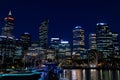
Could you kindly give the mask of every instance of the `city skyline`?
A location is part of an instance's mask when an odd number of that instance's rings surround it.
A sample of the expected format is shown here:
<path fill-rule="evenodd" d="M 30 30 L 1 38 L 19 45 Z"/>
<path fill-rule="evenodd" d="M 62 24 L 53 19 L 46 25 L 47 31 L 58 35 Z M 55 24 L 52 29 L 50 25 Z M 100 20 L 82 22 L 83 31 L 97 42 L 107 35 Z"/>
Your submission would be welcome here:
<path fill-rule="evenodd" d="M 119 10 L 118 12 L 120 5 L 119 7 L 119 3 L 110 1 L 109 2 L 105 1 L 104 2 L 100 1 L 96 2 L 87 1 L 68 1 L 70 2 L 65 1 L 61 1 L 55 2 L 57 1 L 52 2 L 48 1 L 32 1 L 34 0 L 26 1 L 17 1 L 14 0 L 10 1 L 2 1 L 1 4 L 0 8 L 1 12 L 0 17 L 0 23 L 1 21 L 0 27 L 3 27 L 4 25 L 4 16 L 5 18 L 8 13 L 10 9 L 15 19 L 15 24 L 14 29 L 15 37 L 18 38 L 21 36 L 19 35 L 25 32 L 29 32 L 32 36 L 33 41 L 34 40 L 38 40 L 38 33 L 39 33 L 38 29 L 41 22 L 47 17 L 50 19 L 49 26 L 49 40 L 53 37 L 59 37 L 65 40 L 71 41 L 70 42 L 70 43 L 72 42 L 71 37 L 72 39 L 72 31 L 75 26 L 82 26 L 85 30 L 85 40 L 87 43 L 88 39 L 88 35 L 91 33 L 95 33 L 96 23 L 99 22 L 104 22 L 109 24 L 107 25 L 110 25 L 111 30 L 116 32 L 120 35 L 119 31 L 118 26 L 120 26 L 118 23 L 119 23 Z"/>

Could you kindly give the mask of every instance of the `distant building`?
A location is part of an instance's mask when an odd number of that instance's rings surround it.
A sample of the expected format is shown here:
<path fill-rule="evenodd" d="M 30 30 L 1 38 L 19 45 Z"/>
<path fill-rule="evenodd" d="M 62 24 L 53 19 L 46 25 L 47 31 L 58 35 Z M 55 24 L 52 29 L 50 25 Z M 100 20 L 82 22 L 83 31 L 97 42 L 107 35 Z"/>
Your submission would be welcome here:
<path fill-rule="evenodd" d="M 89 34 L 89 47 L 90 51 L 92 49 L 97 49 L 96 36 L 96 34 Z"/>
<path fill-rule="evenodd" d="M 39 28 L 39 43 L 41 48 L 46 49 L 48 48 L 48 29 L 49 19 L 45 19 L 47 20 L 44 20 L 41 24 Z"/>
<path fill-rule="evenodd" d="M 31 35 L 28 33 L 26 32 L 22 34 L 21 35 L 20 37 L 21 43 L 23 50 L 24 51 L 28 50 L 28 47 L 32 46 L 31 45 Z M 24 52 L 24 53 L 25 53 L 26 52 Z"/>
<path fill-rule="evenodd" d="M 50 45 L 50 47 L 55 49 L 57 52 L 58 48 L 59 50 L 60 38 L 51 38 Z"/>
<path fill-rule="evenodd" d="M 84 36 L 85 38 L 84 33 L 84 29 L 80 26 L 76 26 L 73 30 L 73 53 L 78 55 L 79 54 L 81 58 L 83 58 L 85 51 L 85 47 Z"/>
<path fill-rule="evenodd" d="M 11 11 L 9 11 L 9 14 L 4 18 L 5 24 L 4 28 L 3 26 L 2 29 L 2 33 L 0 37 L 0 54 L 1 58 L 0 59 L 1 59 L 0 63 L 3 63 L 1 64 L 6 63 L 10 64 L 14 62 L 14 60 L 13 60 L 15 55 L 14 54 L 16 49 L 15 48 L 15 40 L 13 35 L 13 31 L 14 27 L 13 29 L 14 25 L 14 19 L 11 13 Z"/>
<path fill-rule="evenodd" d="M 114 53 L 112 54 L 119 55 L 120 54 L 119 51 L 119 43 L 118 34 L 117 33 L 113 33 L 112 36 L 113 41 Z"/>
<path fill-rule="evenodd" d="M 15 57 L 20 59 L 22 56 L 22 51 L 23 49 L 21 44 L 21 40 L 20 39 L 16 39 L 15 41 L 16 51 L 15 53 Z"/>
<path fill-rule="evenodd" d="M 32 41 L 31 43 L 31 47 L 39 47 L 39 42 L 37 41 Z"/>
<path fill-rule="evenodd" d="M 11 37 L 4 36 L 0 36 L 0 54 L 1 58 L 0 58 L 2 62 L 1 61 L 2 65 L 4 63 L 9 63 L 7 64 L 13 63 L 13 59 L 15 51 L 15 42 L 13 38 Z"/>
<path fill-rule="evenodd" d="M 62 59 L 71 58 L 71 50 L 70 43 L 68 41 L 64 41 L 62 39 L 59 45 L 59 59 Z"/>
<path fill-rule="evenodd" d="M 108 55 L 109 57 L 111 53 L 112 54 L 114 49 L 113 44 L 113 35 L 107 23 L 97 23 L 96 32 L 96 36 L 97 46 L 97 50 L 98 50 L 103 53 L 103 58 L 108 58 Z"/>
<path fill-rule="evenodd" d="M 40 48 L 36 42 L 32 43 L 34 42 L 32 42 L 31 46 L 28 48 L 27 53 L 26 55 L 30 57 L 29 58 L 28 60 L 30 60 L 30 58 L 35 61 L 43 59 L 43 56 L 41 50 L 40 52 Z"/>
<path fill-rule="evenodd" d="M 13 37 L 13 33 L 14 25 L 14 19 L 10 10 L 8 16 L 4 18 L 5 24 L 4 28 L 3 26 L 2 29 L 2 36 L 4 36 Z"/>

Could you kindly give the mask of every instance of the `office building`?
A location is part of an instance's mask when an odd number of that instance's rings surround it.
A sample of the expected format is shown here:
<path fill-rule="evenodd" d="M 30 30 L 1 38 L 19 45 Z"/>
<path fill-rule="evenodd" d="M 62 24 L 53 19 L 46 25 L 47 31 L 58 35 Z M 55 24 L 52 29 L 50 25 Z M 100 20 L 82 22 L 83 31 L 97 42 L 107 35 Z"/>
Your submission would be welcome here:
<path fill-rule="evenodd" d="M 89 48 L 90 50 L 95 49 L 97 49 L 96 36 L 96 34 L 91 34 L 93 33 L 89 34 Z"/>
<path fill-rule="evenodd" d="M 81 58 L 83 58 L 85 51 L 85 47 L 84 36 L 85 38 L 84 33 L 84 29 L 80 26 L 76 26 L 73 30 L 73 53 L 79 55 L 80 55 Z"/>
<path fill-rule="evenodd" d="M 14 19 L 10 10 L 9 13 L 4 19 L 5 23 L 5 25 L 6 26 L 2 27 L 2 36 L 4 36 L 13 37 L 13 33 L 14 25 Z"/>
<path fill-rule="evenodd" d="M 59 45 L 59 59 L 62 59 L 71 58 L 71 49 L 69 41 L 64 41 L 62 39 Z"/>
<path fill-rule="evenodd" d="M 42 23 L 41 21 L 41 24 L 39 28 L 39 43 L 41 48 L 46 49 L 48 48 L 48 29 L 49 19 L 45 19 Z"/>
<path fill-rule="evenodd" d="M 117 33 L 113 33 L 112 35 L 113 43 L 114 53 L 112 54 L 116 55 L 119 55 L 119 43 L 118 34 Z"/>
<path fill-rule="evenodd" d="M 21 34 L 20 38 L 22 47 L 23 49 L 23 53 L 27 53 L 25 52 L 29 49 L 27 48 L 31 46 L 31 35 L 29 33 L 25 32 L 26 33 Z"/>
<path fill-rule="evenodd" d="M 96 26 L 97 24 L 96 31 L 96 35 L 97 49 L 98 51 L 102 52 L 103 56 L 104 59 L 105 57 L 105 59 L 109 57 L 110 55 L 111 54 L 112 54 L 114 49 L 113 46 L 113 35 L 107 23 L 97 23 Z"/>

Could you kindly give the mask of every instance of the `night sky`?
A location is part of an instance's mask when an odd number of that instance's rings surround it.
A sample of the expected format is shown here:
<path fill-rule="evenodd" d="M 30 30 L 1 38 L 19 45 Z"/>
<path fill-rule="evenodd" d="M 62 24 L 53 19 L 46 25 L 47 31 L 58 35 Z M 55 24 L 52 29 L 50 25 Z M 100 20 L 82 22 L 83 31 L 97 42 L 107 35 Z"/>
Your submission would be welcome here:
<path fill-rule="evenodd" d="M 120 2 L 118 2 L 107 0 L 84 0 L 0 0 L 0 28 L 4 26 L 4 18 L 8 13 L 10 9 L 15 19 L 14 33 L 16 38 L 19 38 L 21 33 L 28 32 L 32 35 L 32 40 L 38 40 L 38 29 L 41 22 L 42 21 L 46 18 L 48 18 L 50 19 L 49 30 L 49 39 L 52 37 L 59 37 L 65 40 L 71 41 L 70 42 L 71 44 L 72 40 L 72 29 L 76 26 L 82 26 L 82 29 L 83 27 L 85 31 L 85 35 L 86 43 L 88 40 L 88 34 L 90 33 L 94 33 L 95 31 L 97 21 L 98 22 L 104 22 L 109 24 L 112 31 L 116 32 L 120 34 L 119 27 L 120 29 Z"/>

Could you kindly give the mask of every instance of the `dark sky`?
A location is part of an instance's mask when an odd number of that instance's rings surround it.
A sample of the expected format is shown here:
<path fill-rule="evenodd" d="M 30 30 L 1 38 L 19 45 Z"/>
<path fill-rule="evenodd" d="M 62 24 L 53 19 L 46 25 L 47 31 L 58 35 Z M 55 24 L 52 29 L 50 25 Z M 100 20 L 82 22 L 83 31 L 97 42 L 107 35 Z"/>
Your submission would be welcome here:
<path fill-rule="evenodd" d="M 117 2 L 108 0 L 0 0 L 0 27 L 3 27 L 4 25 L 4 20 L 3 22 L 4 17 L 8 14 L 9 10 L 11 10 L 13 15 L 15 19 L 15 25 L 14 27 L 15 31 L 15 35 L 18 39 L 20 35 L 20 34 L 25 32 L 29 32 L 32 36 L 33 41 L 34 40 L 38 40 L 38 28 L 42 20 L 46 19 L 44 18 L 48 18 L 50 19 L 49 30 L 49 37 L 59 37 L 65 40 L 67 40 L 71 42 L 72 36 L 72 29 L 76 26 L 82 26 L 85 30 L 86 38 L 85 38 L 87 43 L 88 35 L 90 33 L 94 33 L 95 31 L 96 23 L 99 22 L 105 22 L 109 24 L 112 31 L 117 32 L 120 34 L 119 30 L 120 24 L 120 3 L 118 0 Z"/>

